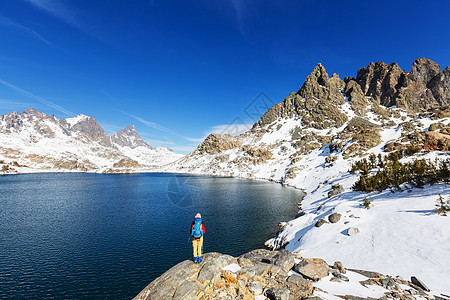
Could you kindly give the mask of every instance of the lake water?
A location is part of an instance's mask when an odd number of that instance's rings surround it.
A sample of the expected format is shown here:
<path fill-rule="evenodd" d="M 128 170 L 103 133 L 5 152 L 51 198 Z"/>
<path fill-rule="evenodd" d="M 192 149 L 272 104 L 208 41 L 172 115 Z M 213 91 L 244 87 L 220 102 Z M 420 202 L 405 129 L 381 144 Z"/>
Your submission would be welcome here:
<path fill-rule="evenodd" d="M 189 240 L 189 228 L 195 214 L 201 212 L 205 223 L 204 252 L 216 251 L 236 256 L 259 247 L 276 231 L 278 222 L 294 218 L 297 210 L 296 205 L 303 195 L 300 191 L 269 182 L 217 177 L 167 174 L 148 174 L 116 175 L 73 173 L 48 174 L 0 175 L 0 298 L 78 299 L 93 298 L 125 299 L 133 297 L 150 282 L 175 264 L 192 256 L 192 249 Z"/>

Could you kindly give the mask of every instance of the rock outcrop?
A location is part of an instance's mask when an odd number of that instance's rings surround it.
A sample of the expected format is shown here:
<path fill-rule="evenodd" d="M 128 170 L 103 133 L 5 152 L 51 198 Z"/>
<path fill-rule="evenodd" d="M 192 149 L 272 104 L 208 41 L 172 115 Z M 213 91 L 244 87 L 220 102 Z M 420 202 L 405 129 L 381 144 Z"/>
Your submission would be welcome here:
<path fill-rule="evenodd" d="M 345 84 L 336 73 L 330 79 L 324 67 L 319 63 L 314 69 L 312 73 L 307 77 L 304 83 L 296 93 L 292 93 L 282 102 L 275 105 L 267 111 L 253 127 L 255 129 L 271 123 L 280 118 L 297 116 L 302 119 L 302 124 L 306 127 L 311 127 L 319 129 L 334 127 L 338 127 L 344 124 L 348 118 L 338 107 L 346 102 L 344 96 L 341 92 Z"/>
<path fill-rule="evenodd" d="M 335 283 L 348 282 L 355 287 L 359 286 L 368 287 L 372 285 L 384 290 L 384 294 L 379 300 L 398 299 L 415 299 L 413 295 L 427 296 L 425 291 L 429 290 L 424 283 L 413 276 L 409 282 L 399 277 L 392 277 L 375 272 L 353 269 L 346 269 L 341 262 L 337 261 L 331 267 L 321 258 L 302 258 L 286 250 L 274 251 L 263 249 L 257 249 L 235 258 L 231 256 L 213 252 L 204 254 L 202 263 L 195 263 L 190 260 L 186 260 L 173 267 L 152 282 L 137 295 L 133 300 L 173 299 L 179 300 L 222 299 L 254 299 L 258 296 L 262 299 L 280 299 L 284 300 L 297 299 L 323 299 L 314 295 L 316 290 L 326 294 L 330 292 L 314 287 L 316 281 L 323 280 Z M 353 299 L 375 299 L 370 297 L 366 298 L 358 297 L 334 291 L 332 298 Z M 361 280 L 361 275 L 365 276 L 367 280 Z"/>
<path fill-rule="evenodd" d="M 202 263 L 196 264 L 190 260 L 183 261 L 166 272 L 151 283 L 133 299 L 178 299 L 182 300 L 197 299 L 253 299 L 258 295 L 265 295 L 271 299 L 300 299 L 307 298 L 312 295 L 313 291 L 312 281 L 297 274 L 289 275 L 288 273 L 295 265 L 295 256 L 287 250 L 271 251 L 263 249 L 257 249 L 236 258 L 218 253 L 205 253 Z"/>
<path fill-rule="evenodd" d="M 426 58 L 418 58 L 413 63 L 411 72 L 404 71 L 395 63 L 388 65 L 383 62 L 370 63 L 366 68 L 362 68 L 358 70 L 356 78 L 348 77 L 345 80 L 346 85 L 345 92 L 348 97 L 350 102 L 354 101 L 360 103 L 363 101 L 361 96 L 360 89 L 364 96 L 369 98 L 372 103 L 379 104 L 386 107 L 396 106 L 411 112 L 420 112 L 450 104 L 450 68 L 448 67 L 442 72 L 438 64 Z"/>
<path fill-rule="evenodd" d="M 395 63 L 387 64 L 383 62 L 370 63 L 367 67 L 358 70 L 356 78 L 350 76 L 342 80 L 335 73 L 330 79 L 323 65 L 319 63 L 307 78 L 302 86 L 296 93 L 292 93 L 282 102 L 275 105 L 267 111 L 255 125 L 254 129 L 271 123 L 280 118 L 298 116 L 305 127 L 311 127 L 320 129 L 340 126 L 348 119 L 337 107 L 345 102 L 344 95 L 348 98 L 350 105 L 357 115 L 361 116 L 366 113 L 368 104 L 374 104 L 386 107 L 396 106 L 411 112 L 422 112 L 433 108 L 445 106 L 450 104 L 450 66 L 442 71 L 437 63 L 425 58 L 418 58 L 413 63 L 411 72 L 404 71 Z"/>
<path fill-rule="evenodd" d="M 214 154 L 231 149 L 240 147 L 241 145 L 239 139 L 228 134 L 223 134 L 225 135 L 213 133 L 208 136 L 197 148 L 192 154 L 200 154 L 198 155 L 207 154 Z"/>

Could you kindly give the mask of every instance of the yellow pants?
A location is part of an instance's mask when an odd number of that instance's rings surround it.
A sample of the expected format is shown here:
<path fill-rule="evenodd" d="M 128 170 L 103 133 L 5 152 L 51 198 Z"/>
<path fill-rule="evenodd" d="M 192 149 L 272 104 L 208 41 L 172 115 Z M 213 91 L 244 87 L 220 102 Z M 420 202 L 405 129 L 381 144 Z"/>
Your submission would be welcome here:
<path fill-rule="evenodd" d="M 201 238 L 195 239 L 197 238 L 192 238 L 193 250 L 193 256 L 196 257 L 201 257 L 202 255 L 203 235 Z"/>

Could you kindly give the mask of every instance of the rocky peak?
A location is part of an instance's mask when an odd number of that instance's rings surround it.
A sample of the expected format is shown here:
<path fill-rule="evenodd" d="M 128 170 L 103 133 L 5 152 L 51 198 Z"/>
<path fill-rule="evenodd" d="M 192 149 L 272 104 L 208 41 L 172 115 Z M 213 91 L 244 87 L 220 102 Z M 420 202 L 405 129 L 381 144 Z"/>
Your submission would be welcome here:
<path fill-rule="evenodd" d="M 345 80 L 346 85 L 345 92 L 350 101 L 357 99 L 361 103 L 361 96 L 369 98 L 373 103 L 382 105 L 388 107 L 395 106 L 413 113 L 421 112 L 450 104 L 450 76 L 446 75 L 445 71 L 441 73 L 439 64 L 425 58 L 418 58 L 413 62 L 412 69 L 410 73 L 403 71 L 395 62 L 388 65 L 383 62 L 371 63 L 366 67 L 358 70 L 356 79 L 349 77 Z M 360 95 L 355 87 L 355 83 L 359 85 L 363 95 Z M 355 91 L 353 96 L 350 90 Z"/>
<path fill-rule="evenodd" d="M 0 120 L 2 121 L 2 127 L 0 128 L 0 132 L 4 132 L 9 133 L 12 131 L 16 131 L 19 130 L 23 123 L 19 113 L 17 111 L 13 111 L 13 112 L 3 115 L 0 116 Z"/>
<path fill-rule="evenodd" d="M 133 149 L 141 146 L 153 149 L 153 147 L 151 146 L 142 139 L 135 129 L 134 125 L 130 125 L 111 136 L 111 141 L 116 144 L 123 147 L 129 147 Z"/>
<path fill-rule="evenodd" d="M 22 113 L 22 115 L 33 116 L 40 117 L 38 118 L 43 118 L 47 117 L 47 115 L 34 109 L 35 108 L 31 108 L 24 110 Z"/>
<path fill-rule="evenodd" d="M 111 143 L 108 135 L 92 116 L 79 115 L 72 119 L 67 120 L 71 125 L 71 131 L 81 133 L 92 141 L 96 141 L 105 146 L 110 147 Z"/>
<path fill-rule="evenodd" d="M 314 97 L 319 98 L 327 97 L 327 88 L 329 87 L 329 83 L 330 79 L 325 69 L 321 63 L 318 63 L 316 67 L 315 67 L 310 75 L 309 74 L 304 83 L 298 91 L 297 94 L 301 95 L 304 98 Z"/>
<path fill-rule="evenodd" d="M 253 127 L 254 128 L 270 124 L 279 118 L 298 116 L 302 118 L 302 125 L 306 127 L 312 127 L 321 129 L 341 126 L 347 119 L 346 115 L 339 111 L 338 106 L 344 104 L 345 100 L 344 96 L 341 92 L 345 84 L 337 74 L 333 74 L 332 78 L 329 77 L 323 65 L 318 63 L 297 93 L 292 93 L 281 103 L 277 104 L 267 111 Z"/>
<path fill-rule="evenodd" d="M 374 63 L 370 63 L 368 67 L 359 69 L 357 73 L 356 81 L 361 87 L 361 89 L 365 96 L 371 97 L 376 104 L 380 104 L 384 106 L 390 106 L 395 105 L 395 94 L 401 77 L 405 75 L 405 72 L 395 63 L 388 65 L 382 61 Z"/>
<path fill-rule="evenodd" d="M 367 108 L 370 103 L 387 107 L 396 106 L 412 113 L 418 113 L 450 104 L 450 70 L 448 66 L 442 73 L 438 64 L 426 58 L 419 58 L 414 61 L 411 73 L 402 70 L 397 63 L 386 64 L 380 61 L 375 63 L 371 62 L 368 66 L 358 70 L 356 78 L 346 77 L 343 82 L 336 73 L 330 79 L 322 63 L 317 64 L 297 93 L 292 93 L 282 102 L 275 105 L 269 109 L 253 127 L 254 130 L 272 123 L 280 118 L 297 116 L 302 119 L 302 127 L 311 127 L 321 129 L 340 126 L 348 120 L 339 107 L 345 102 L 344 94 L 356 114 L 362 116 L 367 112 Z"/>
<path fill-rule="evenodd" d="M 410 78 L 415 81 L 423 81 L 427 84 L 430 80 L 441 72 L 440 65 L 426 58 L 418 58 L 413 62 L 412 69 L 412 70 L 409 75 Z"/>

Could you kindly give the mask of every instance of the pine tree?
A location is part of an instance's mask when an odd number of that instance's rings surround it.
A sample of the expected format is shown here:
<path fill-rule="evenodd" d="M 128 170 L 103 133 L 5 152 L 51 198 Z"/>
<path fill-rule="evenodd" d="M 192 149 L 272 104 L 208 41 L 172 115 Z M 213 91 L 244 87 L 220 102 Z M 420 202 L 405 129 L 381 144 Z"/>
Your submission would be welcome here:
<path fill-rule="evenodd" d="M 439 215 L 446 216 L 447 216 L 447 213 L 450 212 L 450 198 L 449 196 L 449 200 L 445 201 L 440 193 L 436 202 L 436 211 Z"/>

